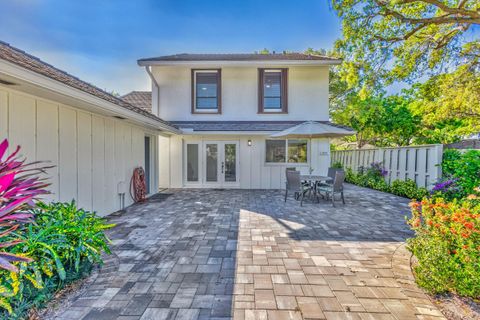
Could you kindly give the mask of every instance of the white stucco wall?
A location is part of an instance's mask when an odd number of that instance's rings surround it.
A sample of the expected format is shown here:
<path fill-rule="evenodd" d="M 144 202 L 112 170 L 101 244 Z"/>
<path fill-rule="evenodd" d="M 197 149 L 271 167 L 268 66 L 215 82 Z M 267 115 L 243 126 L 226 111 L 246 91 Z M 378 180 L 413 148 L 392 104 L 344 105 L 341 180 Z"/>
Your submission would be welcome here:
<path fill-rule="evenodd" d="M 51 194 L 45 200 L 60 201 L 70 201 L 75 198 L 79 206 L 89 210 L 95 210 L 102 216 L 120 209 L 119 197 L 117 193 L 117 184 L 123 180 L 126 185 L 125 205 L 132 203 L 128 188 L 133 169 L 138 166 L 144 166 L 144 135 L 151 136 L 153 172 L 150 188 L 155 192 L 158 188 L 158 180 L 157 135 L 139 126 L 133 125 L 120 120 L 83 111 L 74 107 L 43 99 L 0 86 L 0 142 L 5 138 L 9 138 L 10 152 L 18 145 L 22 146 L 21 154 L 25 156 L 28 162 L 35 161 L 50 161 L 55 167 L 48 170 Z"/>
<path fill-rule="evenodd" d="M 254 67 L 221 67 L 222 73 L 222 114 L 191 114 L 191 68 L 183 66 L 152 66 L 152 72 L 159 86 L 159 116 L 165 120 L 204 121 L 228 121 L 255 120 L 259 121 L 292 120 L 328 120 L 328 94 L 329 72 L 328 66 L 302 66 L 288 67 L 288 114 L 257 114 L 258 108 L 258 69 Z"/>
<path fill-rule="evenodd" d="M 160 179 L 160 187 L 168 188 L 197 187 L 205 187 L 201 183 L 194 185 L 185 183 L 184 178 L 184 162 L 183 145 L 187 142 L 218 141 L 239 141 L 239 187 L 243 189 L 283 189 L 285 185 L 285 167 L 295 167 L 304 174 L 308 174 L 309 164 L 269 164 L 265 163 L 265 144 L 266 136 L 246 136 L 224 135 L 217 136 L 207 135 L 186 135 L 184 136 L 173 136 L 169 139 L 162 139 L 160 153 L 160 166 L 163 178 Z M 330 164 L 330 145 L 328 139 L 313 139 L 311 145 L 312 168 L 314 169 L 314 174 L 326 175 Z M 205 164 L 203 158 L 204 152 L 201 148 L 200 153 L 200 180 L 203 180 L 202 171 Z M 249 139 L 253 141 L 250 147 L 247 143 Z M 166 151 L 168 147 L 169 152 L 162 152 L 162 147 Z"/>

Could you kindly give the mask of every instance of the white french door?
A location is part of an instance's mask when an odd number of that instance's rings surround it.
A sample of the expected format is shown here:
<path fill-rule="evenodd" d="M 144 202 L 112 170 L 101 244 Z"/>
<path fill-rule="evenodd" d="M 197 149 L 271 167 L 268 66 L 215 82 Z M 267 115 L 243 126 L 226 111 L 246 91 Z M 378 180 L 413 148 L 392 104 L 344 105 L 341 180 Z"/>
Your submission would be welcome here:
<path fill-rule="evenodd" d="M 230 187 L 234 187 L 239 185 L 239 145 L 238 141 L 203 141 L 203 168 L 204 172 L 203 177 L 203 182 L 205 186 Z"/>

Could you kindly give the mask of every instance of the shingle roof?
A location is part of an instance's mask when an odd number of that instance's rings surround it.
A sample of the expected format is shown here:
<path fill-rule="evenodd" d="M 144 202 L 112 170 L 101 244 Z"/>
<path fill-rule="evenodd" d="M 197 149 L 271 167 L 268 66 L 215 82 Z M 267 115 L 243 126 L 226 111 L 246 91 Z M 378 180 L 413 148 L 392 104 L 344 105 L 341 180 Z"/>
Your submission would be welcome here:
<path fill-rule="evenodd" d="M 151 112 L 152 107 L 151 102 L 152 98 L 151 97 L 151 92 L 149 91 L 133 91 L 121 97 L 124 101 L 149 112 Z"/>
<path fill-rule="evenodd" d="M 157 121 L 165 125 L 171 126 L 170 124 L 147 111 L 133 105 L 101 89 L 78 78 L 43 61 L 38 58 L 27 53 L 4 42 L 0 41 L 0 59 L 4 60 L 39 74 L 60 82 L 66 85 L 82 91 L 124 108 L 142 115 Z"/>
<path fill-rule="evenodd" d="M 271 53 L 267 54 L 249 53 L 240 53 L 218 54 L 194 54 L 182 53 L 180 54 L 169 55 L 149 58 L 138 59 L 139 63 L 145 62 L 166 61 L 164 62 L 185 61 L 273 61 L 283 61 L 287 60 L 292 61 L 323 61 L 335 63 L 342 61 L 332 57 L 300 53 Z"/>
<path fill-rule="evenodd" d="M 195 131 L 267 131 L 279 131 L 287 129 L 307 121 L 308 120 L 303 121 L 171 121 L 171 123 L 181 129 L 189 129 Z M 318 121 L 318 122 L 327 124 L 349 130 L 353 130 L 351 128 L 335 124 L 328 121 Z"/>

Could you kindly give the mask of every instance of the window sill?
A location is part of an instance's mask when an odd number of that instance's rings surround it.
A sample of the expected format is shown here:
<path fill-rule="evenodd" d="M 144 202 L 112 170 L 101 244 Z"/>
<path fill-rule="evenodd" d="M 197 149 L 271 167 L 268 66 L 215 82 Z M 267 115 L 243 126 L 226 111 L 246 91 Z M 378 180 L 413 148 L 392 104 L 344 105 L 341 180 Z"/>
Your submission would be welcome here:
<path fill-rule="evenodd" d="M 221 114 L 221 111 L 193 111 L 192 114 L 211 114 L 209 115 L 214 114 Z"/>
<path fill-rule="evenodd" d="M 266 111 L 268 112 L 263 111 L 260 111 L 256 113 L 259 114 L 268 114 L 266 115 L 271 114 L 288 114 L 288 112 L 286 111 L 271 111 L 273 112 Z"/>

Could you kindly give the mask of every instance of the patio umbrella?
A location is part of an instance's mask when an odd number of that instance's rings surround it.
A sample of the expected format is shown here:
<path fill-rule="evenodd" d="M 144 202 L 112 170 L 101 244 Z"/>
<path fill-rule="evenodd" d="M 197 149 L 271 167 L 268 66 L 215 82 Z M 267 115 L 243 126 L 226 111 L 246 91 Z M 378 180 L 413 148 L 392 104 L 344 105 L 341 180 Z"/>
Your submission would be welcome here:
<path fill-rule="evenodd" d="M 311 155 L 311 139 L 316 138 L 330 138 L 341 137 L 355 134 L 355 131 L 323 123 L 312 121 L 309 121 L 302 123 L 271 135 L 271 137 L 276 138 L 308 138 L 310 143 L 309 152 L 309 173 L 311 174 L 312 170 L 311 163 L 312 160 Z"/>

